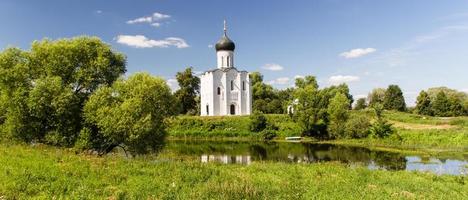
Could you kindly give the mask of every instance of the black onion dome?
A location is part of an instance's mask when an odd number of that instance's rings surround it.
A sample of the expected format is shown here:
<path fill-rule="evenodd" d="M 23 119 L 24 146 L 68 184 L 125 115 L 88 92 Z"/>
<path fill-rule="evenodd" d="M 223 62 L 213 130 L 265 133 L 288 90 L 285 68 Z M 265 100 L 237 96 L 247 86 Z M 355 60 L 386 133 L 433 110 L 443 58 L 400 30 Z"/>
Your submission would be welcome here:
<path fill-rule="evenodd" d="M 216 51 L 224 50 L 233 51 L 234 51 L 235 47 L 235 45 L 233 41 L 228 38 L 226 34 L 216 43 L 215 47 Z"/>

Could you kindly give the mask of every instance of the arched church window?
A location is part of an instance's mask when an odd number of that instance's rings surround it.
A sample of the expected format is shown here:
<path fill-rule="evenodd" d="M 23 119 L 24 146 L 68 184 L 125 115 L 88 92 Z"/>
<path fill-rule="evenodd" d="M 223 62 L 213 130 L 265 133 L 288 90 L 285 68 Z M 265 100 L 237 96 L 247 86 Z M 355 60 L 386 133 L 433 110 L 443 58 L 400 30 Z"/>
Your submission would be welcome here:
<path fill-rule="evenodd" d="M 206 105 L 206 115 L 209 115 L 209 105 Z"/>
<path fill-rule="evenodd" d="M 235 81 L 231 80 L 231 88 L 230 86 L 231 90 L 234 90 L 234 82 Z"/>
<path fill-rule="evenodd" d="M 243 81 L 242 84 L 242 90 L 246 91 L 245 90 L 245 81 Z"/>
<path fill-rule="evenodd" d="M 222 57 L 222 62 L 221 66 L 224 66 L 224 57 L 222 55 L 221 59 Z"/>
<path fill-rule="evenodd" d="M 221 90 L 219 86 L 217 89 L 217 95 L 220 95 L 221 94 Z"/>
<path fill-rule="evenodd" d="M 230 113 L 231 115 L 235 115 L 236 113 L 236 109 L 234 104 L 231 104 L 230 107 Z"/>

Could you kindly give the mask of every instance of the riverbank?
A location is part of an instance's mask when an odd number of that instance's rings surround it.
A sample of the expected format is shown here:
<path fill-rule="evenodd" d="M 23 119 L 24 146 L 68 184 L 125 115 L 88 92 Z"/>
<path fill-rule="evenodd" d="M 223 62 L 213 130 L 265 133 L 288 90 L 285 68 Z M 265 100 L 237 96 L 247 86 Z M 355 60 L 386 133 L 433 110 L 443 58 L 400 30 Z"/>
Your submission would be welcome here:
<path fill-rule="evenodd" d="M 132 159 L 128 159 L 113 155 L 102 157 L 77 154 L 72 150 L 38 145 L 32 146 L 0 144 L 0 197 L 7 199 L 53 198 L 112 199 L 130 198 L 135 199 L 263 199 L 267 198 L 282 199 L 311 199 L 315 198 L 338 199 L 396 199 L 400 198 L 429 199 L 466 199 L 468 195 L 468 186 L 466 177 L 444 175 L 440 176 L 430 173 L 422 173 L 402 171 L 391 171 L 371 170 L 357 166 L 351 167 L 337 163 L 298 164 L 255 162 L 250 165 L 227 165 L 212 163 L 201 163 L 197 160 L 180 161 L 172 156 L 149 156 Z"/>
<path fill-rule="evenodd" d="M 359 146 L 374 148 L 384 148 L 391 149 L 395 151 L 411 151 L 435 153 L 452 151 L 457 152 L 468 152 L 468 117 L 443 118 L 424 116 L 414 114 L 399 112 L 385 112 L 385 116 L 395 127 L 397 134 L 393 137 L 380 139 L 374 138 L 352 139 L 343 139 L 319 141 L 313 138 L 304 138 L 303 142 L 312 142 Z M 261 136 L 257 133 L 250 131 L 249 126 L 250 120 L 248 116 L 216 117 L 180 116 L 169 120 L 169 124 L 168 131 L 170 139 L 225 140 L 237 141 L 256 140 L 262 140 Z M 300 135 L 300 128 L 289 116 L 285 115 L 273 114 L 275 115 L 266 115 L 268 122 L 278 127 L 278 135 L 274 140 L 278 142 L 284 141 L 284 137 Z M 354 114 L 365 115 L 371 116 L 373 113 L 366 111 L 353 111 Z"/>

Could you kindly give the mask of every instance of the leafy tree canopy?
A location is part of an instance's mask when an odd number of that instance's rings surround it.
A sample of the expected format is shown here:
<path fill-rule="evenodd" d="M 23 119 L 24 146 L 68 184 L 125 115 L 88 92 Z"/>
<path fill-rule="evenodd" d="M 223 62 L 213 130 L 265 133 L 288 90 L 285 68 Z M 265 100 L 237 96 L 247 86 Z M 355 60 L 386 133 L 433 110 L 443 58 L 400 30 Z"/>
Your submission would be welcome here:
<path fill-rule="evenodd" d="M 69 39 L 35 41 L 29 51 L 25 51 L 15 48 L 9 48 L 0 53 L 0 92 L 3 100 L 9 101 L 0 103 L 1 109 L 3 132 L 10 137 L 19 138 L 26 141 L 38 140 L 56 144 L 69 146 L 73 144 L 81 128 L 82 117 L 81 112 L 84 103 L 92 92 L 102 85 L 109 85 L 125 72 L 125 56 L 112 50 L 110 46 L 102 42 L 98 37 L 77 37 Z"/>
<path fill-rule="evenodd" d="M 366 108 L 367 106 L 366 99 L 364 98 L 359 98 L 356 102 L 356 104 L 354 108 L 356 110 L 361 110 Z"/>
<path fill-rule="evenodd" d="M 180 113 L 185 114 L 189 113 L 192 114 L 199 114 L 199 103 L 197 100 L 200 90 L 200 81 L 199 77 L 195 76 L 193 73 L 193 67 L 189 67 L 181 72 L 177 72 L 176 77 L 178 83 L 180 88 L 175 92 L 175 96 L 181 108 Z"/>
<path fill-rule="evenodd" d="M 96 150 L 102 154 L 107 153 L 116 147 L 121 147 L 130 151 L 133 155 L 138 154 L 145 153 L 150 150 L 157 150 L 163 142 L 166 134 L 164 121 L 165 117 L 171 115 L 174 108 L 174 99 L 170 89 L 162 78 L 153 77 L 145 73 L 138 73 L 131 76 L 126 80 L 120 79 L 111 86 L 105 86 L 98 89 L 89 99 L 84 108 L 84 113 L 86 125 L 80 135 L 79 146 L 86 149 L 87 148 Z"/>
<path fill-rule="evenodd" d="M 388 110 L 393 110 L 404 111 L 406 110 L 406 106 L 402 91 L 398 85 L 389 85 L 386 91 L 385 92 L 383 104 L 384 108 Z"/>

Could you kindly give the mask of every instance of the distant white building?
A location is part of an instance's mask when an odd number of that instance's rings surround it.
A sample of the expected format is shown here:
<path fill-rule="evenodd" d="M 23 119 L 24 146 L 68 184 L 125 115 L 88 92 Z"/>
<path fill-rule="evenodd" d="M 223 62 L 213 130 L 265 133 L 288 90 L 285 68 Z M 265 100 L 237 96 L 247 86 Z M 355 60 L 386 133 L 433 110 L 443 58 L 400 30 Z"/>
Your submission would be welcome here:
<path fill-rule="evenodd" d="M 248 71 L 239 71 L 234 66 L 234 53 L 235 45 L 233 41 L 228 38 L 226 28 L 226 22 L 224 22 L 224 36 L 217 42 L 215 46 L 217 58 L 217 68 L 204 72 L 200 79 L 201 83 L 200 91 L 201 101 L 200 110 L 201 108 L 201 116 L 213 116 L 236 115 L 247 115 L 251 114 L 252 106 L 251 84 Z"/>

